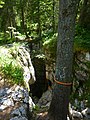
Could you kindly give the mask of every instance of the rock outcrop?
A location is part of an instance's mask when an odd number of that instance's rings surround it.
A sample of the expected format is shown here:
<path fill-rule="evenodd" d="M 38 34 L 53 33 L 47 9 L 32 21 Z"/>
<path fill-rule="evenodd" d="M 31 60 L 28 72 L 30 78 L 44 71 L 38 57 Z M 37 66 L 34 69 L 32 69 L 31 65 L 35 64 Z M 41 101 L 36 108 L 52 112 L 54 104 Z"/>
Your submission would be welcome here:
<path fill-rule="evenodd" d="M 34 102 L 33 102 L 31 97 L 29 95 L 28 91 L 21 86 L 15 85 L 9 88 L 7 87 L 0 89 L 0 120 L 9 120 L 7 119 L 14 120 L 28 120 L 32 111 L 32 110 L 35 106 Z M 5 117 L 6 115 L 6 119 Z"/>

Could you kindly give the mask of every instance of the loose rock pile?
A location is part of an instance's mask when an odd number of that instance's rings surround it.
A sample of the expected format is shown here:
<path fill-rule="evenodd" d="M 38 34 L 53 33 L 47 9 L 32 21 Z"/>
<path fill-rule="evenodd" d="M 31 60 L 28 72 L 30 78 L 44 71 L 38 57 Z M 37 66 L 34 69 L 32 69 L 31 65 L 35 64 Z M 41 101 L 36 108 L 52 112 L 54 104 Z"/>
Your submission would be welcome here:
<path fill-rule="evenodd" d="M 7 87 L 0 89 L 0 120 L 27 120 L 31 119 L 27 117 L 30 117 L 30 113 L 32 112 L 34 107 L 35 107 L 35 105 L 32 100 L 32 99 L 29 95 L 27 90 L 20 86 L 15 85 L 11 87 L 9 87 L 11 88 Z M 52 97 L 52 90 L 49 90 L 47 91 L 43 94 L 41 98 L 38 102 L 37 105 L 39 108 L 39 113 L 37 113 L 35 120 L 38 120 L 42 118 L 42 120 L 44 120 L 44 117 L 43 116 L 45 112 L 45 115 L 48 110 L 50 106 L 50 104 Z M 90 120 L 90 109 L 88 108 L 85 109 L 80 112 L 75 110 L 71 108 L 70 111 L 71 116 L 72 120 Z M 69 117 L 68 118 L 69 120 Z"/>
<path fill-rule="evenodd" d="M 38 107 L 43 109 L 44 108 L 49 109 L 52 98 L 52 90 L 48 90 L 44 93 L 43 94 L 41 98 L 40 98 L 37 104 Z"/>
<path fill-rule="evenodd" d="M 0 120 L 9 120 L 7 119 L 14 120 L 28 120 L 28 115 L 31 111 L 32 113 L 32 109 L 36 106 L 35 105 L 32 100 L 32 99 L 29 95 L 27 90 L 20 86 L 15 85 L 10 88 L 2 88 L 0 91 Z M 8 111 L 9 113 L 7 117 L 8 118 L 4 118 L 4 117 L 7 113 Z"/>

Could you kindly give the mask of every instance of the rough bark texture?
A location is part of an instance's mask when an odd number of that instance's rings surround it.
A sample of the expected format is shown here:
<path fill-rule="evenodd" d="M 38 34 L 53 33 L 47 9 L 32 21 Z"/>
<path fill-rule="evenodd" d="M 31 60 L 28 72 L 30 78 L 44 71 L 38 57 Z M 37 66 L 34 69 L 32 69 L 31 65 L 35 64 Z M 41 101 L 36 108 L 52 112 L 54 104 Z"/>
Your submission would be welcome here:
<path fill-rule="evenodd" d="M 65 83 L 68 82 L 68 83 L 72 81 L 72 69 L 73 53 L 73 46 L 74 30 L 75 24 L 76 8 L 77 0 L 60 0 L 59 16 L 58 34 L 57 51 L 56 69 L 56 73 L 55 77 L 58 81 L 65 82 Z M 56 83 L 53 90 L 53 96 L 51 104 L 49 111 L 49 120 L 67 120 L 68 107 L 69 101 L 70 90 L 71 86 L 67 86 L 61 85 Z"/>

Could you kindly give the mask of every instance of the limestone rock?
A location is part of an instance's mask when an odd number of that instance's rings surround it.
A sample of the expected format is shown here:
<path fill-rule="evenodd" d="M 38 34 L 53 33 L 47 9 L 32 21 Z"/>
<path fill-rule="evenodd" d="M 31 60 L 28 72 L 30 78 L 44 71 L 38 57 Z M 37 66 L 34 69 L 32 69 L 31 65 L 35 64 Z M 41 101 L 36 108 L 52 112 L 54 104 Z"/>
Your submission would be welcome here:
<path fill-rule="evenodd" d="M 4 96 L 7 92 L 8 88 L 4 88 L 0 90 L 0 97 Z"/>
<path fill-rule="evenodd" d="M 5 99 L 7 100 L 3 100 L 3 105 L 6 105 L 7 107 L 10 106 L 14 106 L 14 103 L 12 99 L 10 98 Z"/>
<path fill-rule="evenodd" d="M 8 107 L 5 105 L 0 105 L 0 111 L 2 111 Z"/>
<path fill-rule="evenodd" d="M 81 120 L 83 117 L 81 113 L 82 112 L 80 112 L 73 110 L 72 115 L 72 117 L 73 119 L 78 118 L 75 120 Z"/>
<path fill-rule="evenodd" d="M 26 117 L 27 115 L 26 110 L 24 106 L 20 106 L 22 107 L 19 107 L 19 110 L 22 116 Z"/>
<path fill-rule="evenodd" d="M 14 110 L 11 114 L 12 117 L 17 116 L 21 116 L 21 114 L 18 108 Z"/>
<path fill-rule="evenodd" d="M 29 120 L 25 117 L 13 117 L 15 118 L 11 118 L 10 120 Z"/>
<path fill-rule="evenodd" d="M 39 107 L 49 107 L 50 105 L 50 104 L 52 97 L 52 90 L 48 90 L 44 93 L 43 93 L 42 97 L 40 99 L 37 104 Z"/>
<path fill-rule="evenodd" d="M 32 109 L 35 108 L 35 105 L 31 97 L 29 97 L 29 107 L 32 112 Z"/>

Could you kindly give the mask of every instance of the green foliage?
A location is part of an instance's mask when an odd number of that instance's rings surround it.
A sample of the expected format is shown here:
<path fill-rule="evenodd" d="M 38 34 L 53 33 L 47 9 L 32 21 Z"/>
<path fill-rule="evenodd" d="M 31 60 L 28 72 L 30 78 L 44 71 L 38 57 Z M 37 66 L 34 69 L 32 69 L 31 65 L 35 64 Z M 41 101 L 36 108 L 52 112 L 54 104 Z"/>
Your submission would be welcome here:
<path fill-rule="evenodd" d="M 75 42 L 74 46 L 74 50 L 77 51 L 90 51 L 90 30 L 84 29 L 86 28 L 81 27 L 78 25 L 76 25 L 76 32 L 75 36 L 75 40 L 74 44 Z"/>
<path fill-rule="evenodd" d="M 46 50 L 50 52 L 52 57 L 55 57 L 56 55 L 57 41 L 57 33 L 53 34 L 49 34 L 45 37 L 45 41 L 44 41 L 43 45 L 45 49 Z"/>
<path fill-rule="evenodd" d="M 24 33 L 26 35 L 27 32 L 29 36 L 35 36 L 33 37 L 37 36 L 36 37 L 40 35 L 40 33 L 44 33 L 42 32 L 48 30 L 53 29 L 53 33 L 55 31 L 56 33 L 57 27 L 56 28 L 58 21 L 58 1 L 56 0 L 52 1 L 46 0 L 41 0 L 37 1 L 39 0 L 32 1 L 34 0 L 28 1 L 30 0 L 11 0 L 13 1 L 9 0 L 4 0 L 5 2 L 4 7 L 3 5 L 3 9 L 1 9 L 2 15 L 1 13 L 0 20 L 0 30 L 3 32 L 5 32 L 9 26 L 11 26 L 17 28 L 18 31 L 20 31 L 20 33 Z"/>
<path fill-rule="evenodd" d="M 0 32 L 0 45 L 9 44 L 13 43 L 15 40 L 15 38 L 10 38 L 10 35 L 6 33 Z"/>
<path fill-rule="evenodd" d="M 16 66 L 13 66 L 12 62 L 9 64 L 5 64 L 5 65 L 1 67 L 1 71 L 3 72 L 6 77 L 12 81 L 12 83 L 21 84 L 23 84 L 23 71 L 20 67 Z"/>
<path fill-rule="evenodd" d="M 1 0 L 0 1 L 0 8 L 2 8 L 4 4 L 5 3 Z"/>
<path fill-rule="evenodd" d="M 11 53 L 15 51 L 18 47 L 18 44 L 13 44 L 16 45 L 10 48 L 7 47 L 9 46 L 1 47 L 0 48 L 0 72 L 2 72 L 6 78 L 10 80 L 10 82 L 18 84 L 23 84 L 24 83 L 23 80 L 23 71 L 21 67 L 18 63 L 15 56 L 13 58 L 13 55 Z"/>
<path fill-rule="evenodd" d="M 35 105 L 34 109 L 33 107 L 34 112 L 37 111 L 39 111 L 39 106 L 37 105 Z"/>

